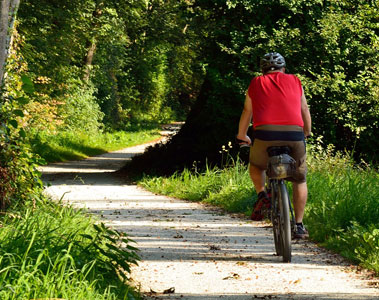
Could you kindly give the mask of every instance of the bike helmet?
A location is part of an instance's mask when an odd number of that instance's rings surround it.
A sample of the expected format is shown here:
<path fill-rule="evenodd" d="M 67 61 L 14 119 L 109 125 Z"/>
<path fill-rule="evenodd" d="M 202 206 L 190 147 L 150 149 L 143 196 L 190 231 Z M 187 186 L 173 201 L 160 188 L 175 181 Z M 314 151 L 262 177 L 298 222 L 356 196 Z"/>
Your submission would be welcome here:
<path fill-rule="evenodd" d="M 271 71 L 280 69 L 286 66 L 286 63 L 284 57 L 280 54 L 276 52 L 271 52 L 266 54 L 261 58 L 260 62 L 260 66 L 264 74 L 265 72 Z"/>

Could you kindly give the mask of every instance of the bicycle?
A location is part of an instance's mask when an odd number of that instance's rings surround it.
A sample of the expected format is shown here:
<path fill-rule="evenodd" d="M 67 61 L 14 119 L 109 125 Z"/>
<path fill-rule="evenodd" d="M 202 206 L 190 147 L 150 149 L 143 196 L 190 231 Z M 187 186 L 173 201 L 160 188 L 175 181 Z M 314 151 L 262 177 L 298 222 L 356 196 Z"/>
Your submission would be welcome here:
<path fill-rule="evenodd" d="M 269 214 L 273 227 L 274 241 L 276 254 L 283 257 L 283 262 L 291 262 L 292 256 L 292 244 L 291 246 L 292 234 L 295 229 L 295 220 L 294 213 L 287 189 L 285 182 L 286 178 L 290 177 L 295 172 L 296 166 L 295 160 L 290 156 L 291 150 L 289 146 L 272 146 L 267 149 L 269 159 L 266 174 L 266 185 L 265 189 L 270 201 L 271 207 Z M 237 139 L 237 141 L 241 147 L 250 147 L 250 145 L 244 144 L 242 140 Z"/>
<path fill-rule="evenodd" d="M 295 220 L 294 213 L 287 189 L 285 182 L 286 178 L 291 177 L 296 167 L 294 159 L 290 156 L 291 150 L 289 146 L 274 146 L 268 148 L 269 160 L 266 172 L 267 177 L 266 192 L 269 196 L 271 204 L 271 213 L 270 215 L 273 228 L 274 239 L 276 254 L 283 257 L 283 262 L 291 262 L 292 254 L 292 245 L 291 247 L 292 234 L 295 228 Z"/>

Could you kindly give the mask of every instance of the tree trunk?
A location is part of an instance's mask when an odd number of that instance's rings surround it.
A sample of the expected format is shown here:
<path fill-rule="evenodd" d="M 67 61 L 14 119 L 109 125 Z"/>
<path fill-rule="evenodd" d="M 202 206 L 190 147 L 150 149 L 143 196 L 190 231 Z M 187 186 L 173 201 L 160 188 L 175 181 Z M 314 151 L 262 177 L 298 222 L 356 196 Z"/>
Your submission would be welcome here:
<path fill-rule="evenodd" d="M 89 82 L 88 81 L 90 77 L 91 69 L 94 56 L 96 49 L 96 37 L 95 37 L 91 40 L 93 41 L 89 40 L 87 42 L 87 54 L 84 60 L 84 73 L 83 80 L 87 82 Z M 92 29 L 97 29 L 99 26 L 99 18 L 102 14 L 103 13 L 102 9 L 104 5 L 104 1 L 99 1 L 101 2 L 97 3 L 96 7 L 92 14 L 92 18 L 93 18 L 91 26 Z"/>
<path fill-rule="evenodd" d="M 91 42 L 87 52 L 87 55 L 85 61 L 85 65 L 84 78 L 83 76 L 84 81 L 88 82 L 90 75 L 93 59 L 96 48 L 96 42 L 94 41 L 92 42 Z"/>
<path fill-rule="evenodd" d="M 113 95 L 112 100 L 113 104 L 112 106 L 113 108 L 111 112 L 112 123 L 115 127 L 116 126 L 118 125 L 121 119 L 120 112 L 121 105 L 120 102 L 120 96 L 118 90 L 118 81 L 116 76 L 113 70 L 109 70 L 109 74 L 112 81 L 112 89 Z"/>
<path fill-rule="evenodd" d="M 11 41 L 12 31 L 16 17 L 17 11 L 19 6 L 20 0 L 0 0 L 1 7 L 0 8 L 1 13 L 0 26 L 0 86 L 3 81 L 5 65 L 9 52 Z"/>

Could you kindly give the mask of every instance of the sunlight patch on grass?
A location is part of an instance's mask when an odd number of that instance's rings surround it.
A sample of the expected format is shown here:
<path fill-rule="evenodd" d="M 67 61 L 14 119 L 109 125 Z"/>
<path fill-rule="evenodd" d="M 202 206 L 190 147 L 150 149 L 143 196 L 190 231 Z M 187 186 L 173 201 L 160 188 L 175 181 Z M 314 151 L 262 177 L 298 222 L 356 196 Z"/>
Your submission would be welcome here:
<path fill-rule="evenodd" d="M 151 130 L 144 130 L 128 132 L 123 131 L 108 133 L 99 133 L 93 134 L 66 132 L 59 132 L 55 135 L 43 133 L 35 134 L 33 138 L 30 138 L 29 142 L 34 153 L 40 155 L 47 163 L 81 159 L 92 156 L 133 146 L 155 140 L 160 137 L 159 131 L 156 129 Z"/>

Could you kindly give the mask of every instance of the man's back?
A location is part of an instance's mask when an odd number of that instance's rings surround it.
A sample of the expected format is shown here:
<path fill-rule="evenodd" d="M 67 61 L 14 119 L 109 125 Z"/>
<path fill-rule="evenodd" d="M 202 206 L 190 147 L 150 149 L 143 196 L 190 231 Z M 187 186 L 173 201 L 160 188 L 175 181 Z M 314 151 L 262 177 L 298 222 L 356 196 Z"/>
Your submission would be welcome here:
<path fill-rule="evenodd" d="M 256 77 L 252 80 L 248 90 L 249 96 L 252 102 L 253 114 L 253 121 L 254 127 L 262 125 L 296 125 L 301 127 L 304 125 L 301 113 L 301 104 L 302 88 L 300 80 L 295 75 L 282 73 L 283 72 L 274 72 Z"/>

